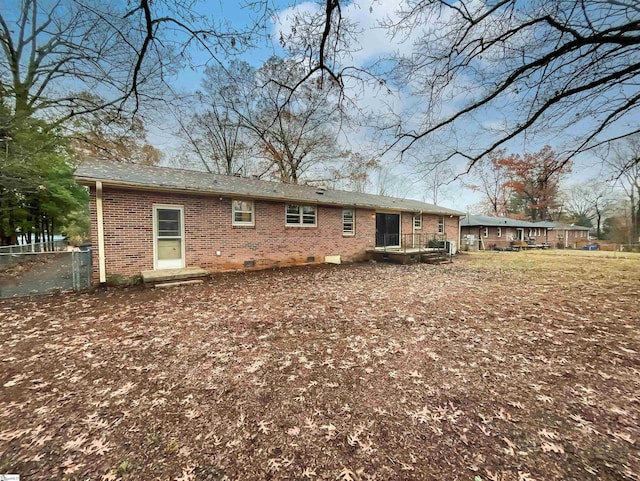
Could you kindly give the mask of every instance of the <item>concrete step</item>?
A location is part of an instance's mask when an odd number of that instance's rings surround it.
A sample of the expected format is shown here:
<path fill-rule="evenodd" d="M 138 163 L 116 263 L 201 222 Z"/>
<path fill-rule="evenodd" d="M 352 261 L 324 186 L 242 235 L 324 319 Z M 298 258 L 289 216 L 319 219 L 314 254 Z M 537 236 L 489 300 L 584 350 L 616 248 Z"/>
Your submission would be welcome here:
<path fill-rule="evenodd" d="M 209 272 L 199 267 L 189 267 L 191 268 L 171 269 L 163 269 L 142 271 L 141 273 L 144 284 L 153 284 L 165 282 L 170 282 L 206 278 L 210 276 Z"/>
<path fill-rule="evenodd" d="M 187 280 L 172 282 L 166 282 L 158 283 L 154 284 L 154 288 L 165 288 L 179 286 L 183 285 L 187 285 L 202 284 L 204 281 L 201 279 L 190 279 L 192 280 Z"/>
<path fill-rule="evenodd" d="M 434 264 L 441 264 L 450 263 L 451 261 L 448 254 L 438 253 L 430 253 L 428 254 L 423 254 L 421 257 L 421 261 L 425 263 Z"/>

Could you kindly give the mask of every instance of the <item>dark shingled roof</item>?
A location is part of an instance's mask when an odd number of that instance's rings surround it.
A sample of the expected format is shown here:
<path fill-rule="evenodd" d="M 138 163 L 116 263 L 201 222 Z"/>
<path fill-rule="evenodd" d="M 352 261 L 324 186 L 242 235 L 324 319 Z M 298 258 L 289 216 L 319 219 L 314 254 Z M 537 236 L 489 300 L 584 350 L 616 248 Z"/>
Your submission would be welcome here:
<path fill-rule="evenodd" d="M 470 215 L 461 219 L 460 227 L 502 227 L 500 226 L 527 228 L 544 228 L 551 229 L 574 230 L 582 230 L 589 231 L 590 229 L 586 227 L 572 225 L 568 225 L 555 222 L 546 221 L 534 222 L 523 220 L 513 219 L 505 217 L 496 217 L 481 215 Z"/>
<path fill-rule="evenodd" d="M 551 222 L 552 226 L 549 228 L 560 230 L 571 230 L 588 231 L 592 230 L 588 227 L 586 227 L 572 224 L 570 225 L 564 224 L 557 222 Z"/>
<path fill-rule="evenodd" d="M 149 190 L 166 190 L 191 193 L 210 194 L 327 205 L 352 206 L 401 211 L 463 216 L 462 212 L 414 200 L 329 189 L 324 190 L 314 186 L 306 186 L 265 181 L 259 179 L 220 175 L 197 171 L 105 161 L 88 160 L 81 163 L 76 170 L 75 177 L 79 183 L 89 185 L 98 180 L 107 186 L 118 186 Z"/>
<path fill-rule="evenodd" d="M 547 227 L 524 220 L 513 219 L 505 217 L 496 217 L 481 215 L 469 215 L 462 219 L 461 220 L 461 227 L 477 226 L 486 227 L 496 226 L 497 227 L 505 226 L 512 227 Z"/>

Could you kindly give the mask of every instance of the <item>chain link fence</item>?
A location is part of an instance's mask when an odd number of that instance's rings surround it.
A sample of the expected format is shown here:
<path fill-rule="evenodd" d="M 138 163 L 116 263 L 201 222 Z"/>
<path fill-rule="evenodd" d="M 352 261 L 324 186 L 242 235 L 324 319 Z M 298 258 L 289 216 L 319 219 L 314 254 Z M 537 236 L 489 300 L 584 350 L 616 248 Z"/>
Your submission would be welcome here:
<path fill-rule="evenodd" d="M 67 247 L 65 242 L 58 242 L 8 246 L 0 246 L 0 298 L 5 298 L 45 294 L 58 291 L 81 291 L 91 288 L 91 247 L 77 248 Z"/>

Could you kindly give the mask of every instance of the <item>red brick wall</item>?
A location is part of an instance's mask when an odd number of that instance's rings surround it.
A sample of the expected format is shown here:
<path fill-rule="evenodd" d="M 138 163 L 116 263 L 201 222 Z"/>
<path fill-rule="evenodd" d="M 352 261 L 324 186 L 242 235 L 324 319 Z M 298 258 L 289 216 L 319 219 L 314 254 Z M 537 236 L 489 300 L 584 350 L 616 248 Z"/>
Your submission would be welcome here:
<path fill-rule="evenodd" d="M 211 271 L 243 270 L 245 261 L 255 260 L 255 268 L 260 268 L 306 264 L 309 257 L 314 257 L 314 263 L 324 262 L 325 255 L 341 255 L 344 260 L 364 260 L 366 249 L 375 246 L 375 210 L 356 209 L 355 236 L 342 236 L 342 207 L 317 206 L 317 227 L 285 227 L 285 203 L 255 200 L 255 227 L 232 227 L 231 198 L 227 197 L 148 192 L 104 187 L 103 197 L 106 273 L 127 276 L 139 275 L 141 270 L 154 269 L 153 248 L 153 204 L 179 205 L 184 207 L 186 267 L 199 266 Z M 95 191 L 92 187 L 90 201 L 95 278 L 97 279 L 98 260 Z M 423 215 L 423 232 L 437 232 L 437 216 Z M 458 217 L 447 218 L 447 233 L 450 239 L 458 239 Z M 402 213 L 402 233 L 412 233 L 412 213 Z"/>
<path fill-rule="evenodd" d="M 255 227 L 232 227 L 231 210 L 231 198 L 124 190 L 105 187 L 103 193 L 106 273 L 127 276 L 138 275 L 142 270 L 153 269 L 153 204 L 174 204 L 184 207 L 186 266 L 201 266 L 211 271 L 223 271 L 244 269 L 244 261 L 254 260 L 256 268 L 305 264 L 310 256 L 317 262 L 324 262 L 324 255 L 341 255 L 344 260 L 359 260 L 364 258 L 365 250 L 375 244 L 375 222 L 373 210 L 357 209 L 355 236 L 342 236 L 342 208 L 319 206 L 317 210 L 317 227 L 285 227 L 285 203 L 255 201 Z M 96 227 L 95 192 L 92 188 L 90 203 L 92 226 Z M 98 267 L 97 250 L 97 228 L 92 228 L 94 251 L 94 270 Z"/>
<path fill-rule="evenodd" d="M 552 247 L 567 248 L 578 248 L 588 243 L 589 240 L 588 235 L 588 231 L 582 230 L 564 229 L 558 228 L 560 229 L 554 229 L 549 232 L 549 241 Z"/>
<path fill-rule="evenodd" d="M 402 234 L 416 233 L 433 234 L 438 232 L 440 215 L 424 214 L 422 216 L 422 229 L 413 230 L 413 213 L 405 212 L 402 216 Z M 458 249 L 460 248 L 459 235 L 459 223 L 460 217 L 455 216 L 444 216 L 445 232 L 448 241 L 455 241 Z"/>

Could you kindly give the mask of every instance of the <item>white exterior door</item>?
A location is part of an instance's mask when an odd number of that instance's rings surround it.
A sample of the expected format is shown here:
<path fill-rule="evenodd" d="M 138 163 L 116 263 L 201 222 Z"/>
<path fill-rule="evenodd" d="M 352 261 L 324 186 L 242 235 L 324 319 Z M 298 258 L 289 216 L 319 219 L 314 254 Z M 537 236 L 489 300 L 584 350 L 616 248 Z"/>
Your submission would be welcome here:
<path fill-rule="evenodd" d="M 157 205 L 154 208 L 154 253 L 155 269 L 162 269 L 181 268 L 185 267 L 184 225 L 183 206 Z"/>

